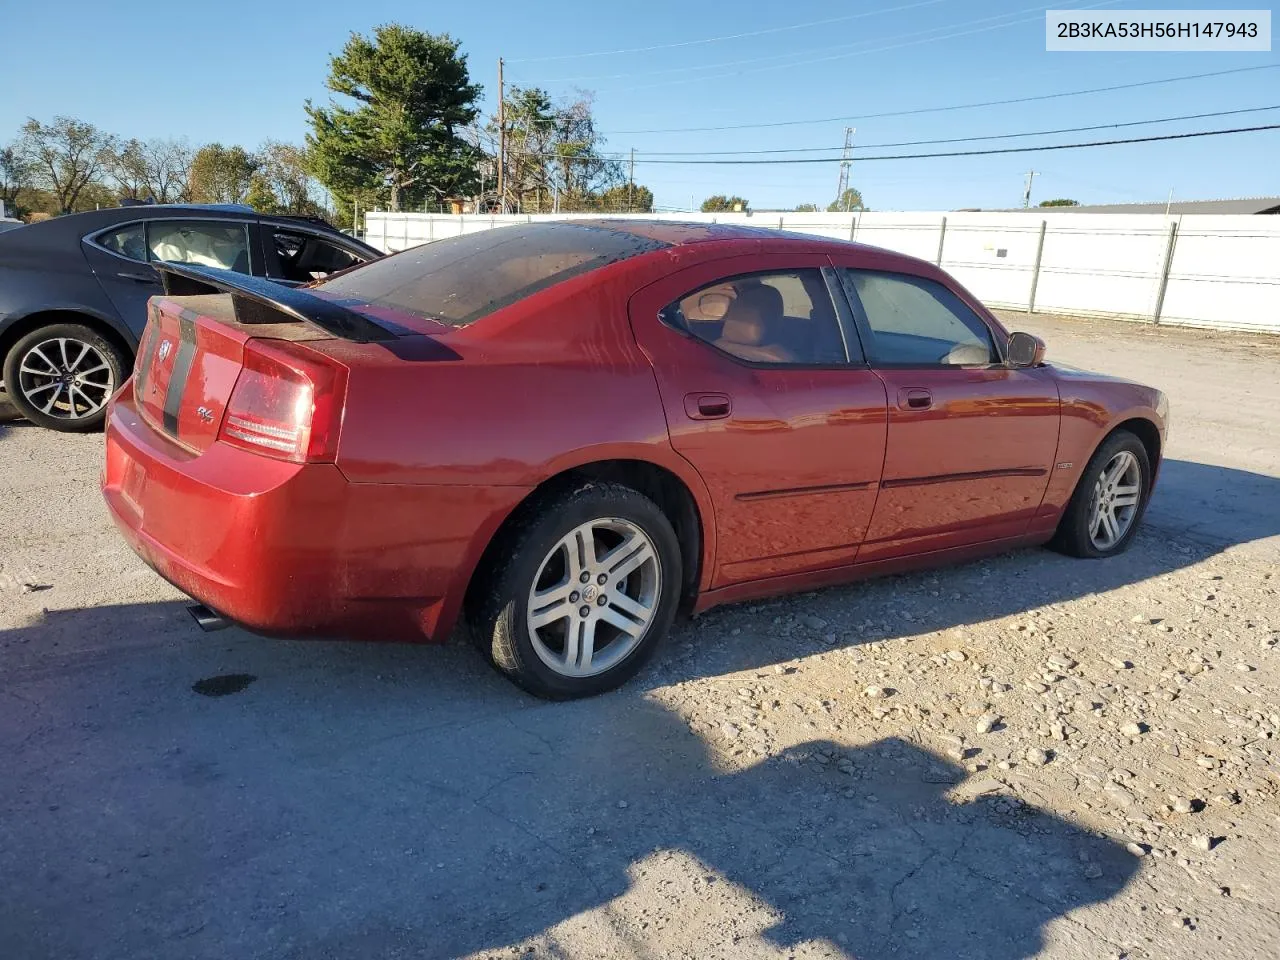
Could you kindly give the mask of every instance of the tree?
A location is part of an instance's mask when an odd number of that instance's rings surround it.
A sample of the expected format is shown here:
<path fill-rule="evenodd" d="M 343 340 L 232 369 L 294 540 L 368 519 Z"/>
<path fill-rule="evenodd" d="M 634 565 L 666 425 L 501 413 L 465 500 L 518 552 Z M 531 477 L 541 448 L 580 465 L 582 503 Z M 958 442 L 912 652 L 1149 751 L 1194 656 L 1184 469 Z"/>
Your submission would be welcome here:
<path fill-rule="evenodd" d="M 1071 199 L 1061 198 L 1056 199 L 1041 201 L 1038 206 L 1042 208 L 1049 207 L 1071 207 L 1080 206 L 1079 201 Z"/>
<path fill-rule="evenodd" d="M 264 212 L 296 214 L 313 216 L 323 214 L 323 206 L 313 197 L 317 190 L 317 184 L 309 172 L 309 161 L 305 149 L 292 144 L 268 140 L 261 145 L 257 154 L 258 170 L 253 179 L 247 203 Z"/>
<path fill-rule="evenodd" d="M 747 210 L 749 205 L 746 200 L 738 196 L 714 195 L 705 199 L 701 205 L 701 212 L 731 212 L 737 210 L 743 211 Z"/>
<path fill-rule="evenodd" d="M 146 163 L 143 144 L 138 139 L 131 139 L 122 143 L 112 152 L 108 166 L 109 174 L 115 182 L 120 199 L 142 200 L 148 196 Z"/>
<path fill-rule="evenodd" d="M 14 145 L 0 149 L 0 204 L 4 209 L 5 215 L 18 216 L 21 210 L 18 200 L 19 193 L 30 186 L 32 173 L 31 166 Z"/>
<path fill-rule="evenodd" d="M 189 183 L 194 156 L 191 146 L 185 139 L 152 139 L 142 144 L 142 155 L 148 194 L 159 203 L 171 203 L 189 199 Z"/>
<path fill-rule="evenodd" d="M 651 190 L 643 185 L 624 183 L 606 190 L 599 194 L 597 201 L 598 208 L 607 212 L 626 212 L 651 213 L 653 208 L 653 195 Z"/>
<path fill-rule="evenodd" d="M 818 212 L 819 208 L 817 204 L 809 203 L 803 203 L 805 204 L 800 204 L 795 207 L 795 212 L 805 213 L 812 212 Z"/>
<path fill-rule="evenodd" d="M 855 188 L 849 187 L 841 195 L 827 207 L 827 212 L 844 212 L 864 209 L 863 199 L 860 191 Z"/>
<path fill-rule="evenodd" d="M 269 183 L 263 175 L 255 173 L 251 178 L 249 187 L 244 202 L 260 213 L 271 214 L 277 214 L 282 212 L 276 196 Z"/>
<path fill-rule="evenodd" d="M 607 157 L 601 152 L 606 139 L 596 130 L 592 95 L 580 91 L 576 100 L 557 109 L 543 89 L 513 87 L 506 111 L 507 133 L 506 193 L 510 205 L 523 212 L 544 212 L 556 209 L 572 211 L 599 209 L 603 195 L 625 181 L 624 167 L 620 159 Z M 489 135 L 496 144 L 499 134 L 497 124 L 490 124 Z"/>
<path fill-rule="evenodd" d="M 353 33 L 340 54 L 331 59 L 327 86 L 332 92 L 355 102 L 354 108 L 331 101 L 328 108 L 305 104 L 313 128 L 306 138 L 311 168 L 320 181 L 337 194 L 348 196 L 357 191 L 368 191 L 384 198 L 393 212 L 426 196 L 459 197 L 474 193 L 480 150 L 460 136 L 457 130 L 475 122 L 481 87 L 471 84 L 465 54 L 459 53 L 459 43 L 446 35 L 433 35 L 396 24 L 377 26 L 372 39 Z"/>
<path fill-rule="evenodd" d="M 225 147 L 218 142 L 202 146 L 195 154 L 190 167 L 188 190 L 190 201 L 198 203 L 243 203 L 249 191 L 254 174 L 258 172 L 258 159 L 240 146 Z"/>
<path fill-rule="evenodd" d="M 59 115 L 48 126 L 31 118 L 23 125 L 16 149 L 24 162 L 30 165 L 35 185 L 45 188 L 54 196 L 58 213 L 68 213 L 75 209 L 82 192 L 111 163 L 113 139 L 90 123 Z"/>

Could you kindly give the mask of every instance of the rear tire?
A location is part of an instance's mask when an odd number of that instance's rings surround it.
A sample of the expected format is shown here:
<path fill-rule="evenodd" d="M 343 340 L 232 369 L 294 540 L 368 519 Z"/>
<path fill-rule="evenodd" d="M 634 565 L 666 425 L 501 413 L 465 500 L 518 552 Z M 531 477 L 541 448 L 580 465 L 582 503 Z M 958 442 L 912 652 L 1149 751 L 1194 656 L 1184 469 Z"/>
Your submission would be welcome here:
<path fill-rule="evenodd" d="M 591 483 L 534 503 L 499 545 L 473 599 L 471 623 L 474 639 L 498 670 L 533 695 L 558 700 L 589 696 L 613 689 L 632 677 L 654 653 L 674 619 L 683 580 L 679 544 L 669 520 L 655 503 L 629 487 L 612 483 Z"/>
<path fill-rule="evenodd" d="M 1050 545 L 1054 549 L 1072 556 L 1091 559 L 1114 556 L 1126 550 L 1136 533 L 1146 508 L 1151 487 L 1151 466 L 1146 449 L 1138 437 L 1126 430 L 1118 430 L 1103 441 L 1086 466 Z"/>
<path fill-rule="evenodd" d="M 43 427 L 64 432 L 84 432 L 100 429 L 105 419 L 107 401 L 128 375 L 128 359 L 117 345 L 89 327 L 72 323 L 58 323 L 36 329 L 19 339 L 10 350 L 4 362 L 3 377 L 10 401 L 26 419 Z"/>

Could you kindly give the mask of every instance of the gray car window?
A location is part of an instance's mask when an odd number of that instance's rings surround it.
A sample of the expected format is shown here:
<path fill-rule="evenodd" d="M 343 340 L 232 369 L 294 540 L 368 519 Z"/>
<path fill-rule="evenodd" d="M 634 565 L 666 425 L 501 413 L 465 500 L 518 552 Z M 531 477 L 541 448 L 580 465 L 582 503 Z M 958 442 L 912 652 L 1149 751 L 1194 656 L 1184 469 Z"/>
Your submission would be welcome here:
<path fill-rule="evenodd" d="M 107 250 L 120 256 L 137 261 L 145 261 L 147 257 L 143 224 L 139 223 L 119 228 L 96 237 L 97 244 Z"/>
<path fill-rule="evenodd" d="M 193 220 L 189 221 L 159 221 L 150 221 L 147 226 L 147 244 L 152 260 L 195 264 L 250 274 L 249 238 L 247 225 Z"/>

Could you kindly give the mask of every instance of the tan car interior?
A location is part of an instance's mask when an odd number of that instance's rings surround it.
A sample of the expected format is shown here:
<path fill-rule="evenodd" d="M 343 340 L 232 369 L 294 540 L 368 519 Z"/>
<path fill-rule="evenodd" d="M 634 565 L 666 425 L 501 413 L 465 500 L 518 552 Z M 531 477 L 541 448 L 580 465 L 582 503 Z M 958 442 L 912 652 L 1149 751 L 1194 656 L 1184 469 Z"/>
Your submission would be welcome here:
<path fill-rule="evenodd" d="M 753 284 L 738 289 L 725 314 L 721 334 L 714 345 L 726 352 L 749 361 L 772 363 L 798 363 L 795 353 L 773 340 L 770 329 L 784 320 L 784 302 L 782 294 L 774 287 L 761 284 Z"/>

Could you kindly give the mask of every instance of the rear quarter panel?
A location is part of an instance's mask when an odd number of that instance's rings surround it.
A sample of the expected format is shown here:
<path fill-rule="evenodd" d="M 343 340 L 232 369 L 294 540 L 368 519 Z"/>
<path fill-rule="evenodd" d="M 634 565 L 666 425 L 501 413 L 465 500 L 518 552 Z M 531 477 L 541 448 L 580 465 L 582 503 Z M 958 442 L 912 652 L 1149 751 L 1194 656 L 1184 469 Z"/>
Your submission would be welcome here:
<path fill-rule="evenodd" d="M 694 469 L 672 449 L 653 370 L 635 342 L 625 310 L 634 282 L 633 272 L 625 262 L 560 284 L 466 327 L 436 336 L 409 337 L 389 344 L 356 344 L 331 340 L 317 346 L 349 367 L 348 390 L 337 463 L 344 475 L 354 483 L 472 487 L 480 497 L 485 489 L 516 488 L 526 493 L 563 471 L 602 460 L 633 459 L 660 465 L 681 479 L 694 497 L 703 526 L 703 571 L 713 570 L 714 520 L 706 490 Z M 466 566 L 475 565 L 492 531 L 479 532 Z M 502 497 L 504 516 L 520 501 Z"/>

